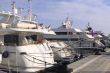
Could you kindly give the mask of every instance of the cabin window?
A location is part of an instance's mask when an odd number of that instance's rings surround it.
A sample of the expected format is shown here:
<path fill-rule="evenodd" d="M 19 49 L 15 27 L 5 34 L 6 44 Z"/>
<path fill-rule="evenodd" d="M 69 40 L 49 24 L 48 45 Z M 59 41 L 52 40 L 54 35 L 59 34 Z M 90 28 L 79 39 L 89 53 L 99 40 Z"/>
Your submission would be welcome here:
<path fill-rule="evenodd" d="M 82 35 L 78 32 L 75 34 L 80 35 Z"/>
<path fill-rule="evenodd" d="M 37 35 L 31 35 L 29 36 L 25 36 L 28 42 L 28 44 L 34 44 L 37 40 Z"/>
<path fill-rule="evenodd" d="M 18 35 L 4 35 L 4 44 L 8 46 L 12 46 L 19 45 L 19 40 L 17 39 L 19 39 Z"/>
<path fill-rule="evenodd" d="M 73 32 L 68 32 L 69 35 L 73 35 Z"/>
<path fill-rule="evenodd" d="M 30 40 L 35 41 L 37 40 L 37 35 L 32 35 L 30 36 L 26 36 L 26 39 L 28 40 L 32 39 Z"/>
<path fill-rule="evenodd" d="M 58 35 L 72 35 L 74 33 L 72 32 L 54 32 Z"/>
<path fill-rule="evenodd" d="M 67 35 L 67 32 L 56 32 L 57 35 Z"/>
<path fill-rule="evenodd" d="M 37 35 L 32 35 L 30 36 L 33 41 L 37 41 Z"/>

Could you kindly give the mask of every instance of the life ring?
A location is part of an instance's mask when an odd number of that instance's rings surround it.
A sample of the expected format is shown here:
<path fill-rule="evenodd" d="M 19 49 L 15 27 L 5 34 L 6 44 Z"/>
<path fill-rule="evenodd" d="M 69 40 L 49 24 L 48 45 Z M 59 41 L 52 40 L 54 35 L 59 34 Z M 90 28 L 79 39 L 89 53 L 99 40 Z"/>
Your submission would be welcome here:
<path fill-rule="evenodd" d="M 8 58 L 9 56 L 9 52 L 8 51 L 4 51 L 2 55 L 3 58 Z"/>

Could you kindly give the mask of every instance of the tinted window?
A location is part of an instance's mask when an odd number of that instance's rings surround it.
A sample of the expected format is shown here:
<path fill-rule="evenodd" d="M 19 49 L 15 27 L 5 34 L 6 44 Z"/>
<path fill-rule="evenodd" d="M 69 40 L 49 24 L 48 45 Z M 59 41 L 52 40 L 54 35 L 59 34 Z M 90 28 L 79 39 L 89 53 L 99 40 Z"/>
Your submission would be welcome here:
<path fill-rule="evenodd" d="M 70 32 L 54 32 L 58 35 L 72 35 L 74 33 Z"/>
<path fill-rule="evenodd" d="M 5 45 L 19 45 L 18 39 L 18 35 L 4 35 L 4 41 Z"/>
<path fill-rule="evenodd" d="M 37 39 L 37 35 L 32 35 L 30 36 L 33 41 L 36 41 Z"/>

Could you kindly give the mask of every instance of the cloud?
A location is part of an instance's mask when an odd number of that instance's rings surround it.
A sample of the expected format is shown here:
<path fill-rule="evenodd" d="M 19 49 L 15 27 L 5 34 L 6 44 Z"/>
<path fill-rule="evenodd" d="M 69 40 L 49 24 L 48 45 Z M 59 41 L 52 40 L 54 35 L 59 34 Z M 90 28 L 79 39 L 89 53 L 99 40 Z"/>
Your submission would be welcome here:
<path fill-rule="evenodd" d="M 39 21 L 44 23 L 47 24 L 52 24 L 53 27 L 57 27 L 61 25 L 62 21 L 68 16 L 73 20 L 73 26 L 76 27 L 84 29 L 88 22 L 90 22 L 92 27 L 97 30 L 101 30 L 107 33 L 109 33 L 110 22 L 109 18 L 110 20 L 110 0 L 31 0 L 33 1 L 32 4 L 34 14 L 37 14 L 38 16 Z M 24 7 L 26 10 L 28 6 L 27 0 L 15 0 L 18 7 Z M 0 1 L 0 8 L 2 7 L 4 10 L 8 5 L 9 7 L 7 0 L 2 0 L 4 1 Z M 5 7 L 4 5 L 5 3 Z"/>
<path fill-rule="evenodd" d="M 101 30 L 107 33 L 109 33 L 109 29 L 108 31 L 110 24 L 109 25 L 110 21 L 110 14 L 109 16 L 110 11 L 110 7 L 104 3 L 103 4 L 103 0 L 80 0 L 74 1 L 75 0 L 71 1 L 61 1 L 61 2 L 54 5 L 54 2 L 52 7 L 51 5 L 50 9 L 49 7 L 47 11 L 39 13 L 38 14 L 42 16 L 42 15 L 45 17 L 42 17 L 48 20 L 60 20 L 65 18 L 65 15 L 66 17 L 68 13 L 69 15 L 72 19 L 74 22 L 74 23 L 78 23 L 77 25 L 75 24 L 75 27 L 80 26 L 80 28 L 83 27 L 85 27 L 88 22 L 90 22 L 92 27 L 97 30 Z M 76 21 L 74 21 L 75 19 Z"/>

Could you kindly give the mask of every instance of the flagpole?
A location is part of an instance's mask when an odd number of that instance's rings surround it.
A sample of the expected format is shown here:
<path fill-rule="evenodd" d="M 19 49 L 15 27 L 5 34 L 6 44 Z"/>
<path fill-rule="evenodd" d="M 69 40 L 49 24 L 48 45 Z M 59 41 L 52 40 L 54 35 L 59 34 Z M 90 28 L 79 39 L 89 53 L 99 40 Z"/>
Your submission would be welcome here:
<path fill-rule="evenodd" d="M 33 20 L 32 19 L 32 9 L 31 4 L 32 0 L 28 0 L 29 4 L 29 21 Z"/>

